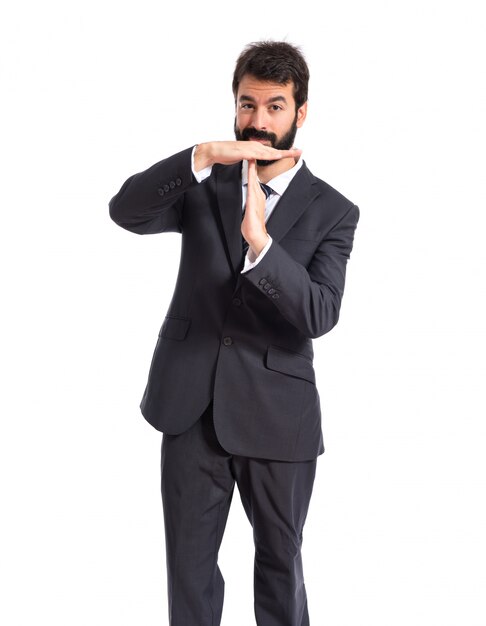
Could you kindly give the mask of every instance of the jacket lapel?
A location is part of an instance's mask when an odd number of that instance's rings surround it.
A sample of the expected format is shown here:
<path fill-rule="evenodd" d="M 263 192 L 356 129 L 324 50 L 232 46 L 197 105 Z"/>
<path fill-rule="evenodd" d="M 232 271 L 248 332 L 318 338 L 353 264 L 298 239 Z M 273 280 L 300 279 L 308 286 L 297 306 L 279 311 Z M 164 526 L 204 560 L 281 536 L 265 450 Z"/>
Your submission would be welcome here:
<path fill-rule="evenodd" d="M 273 240 L 280 241 L 288 231 L 297 221 L 319 194 L 313 176 L 308 169 L 304 162 L 301 168 L 292 180 L 267 221 L 266 226 L 268 232 Z"/>
<path fill-rule="evenodd" d="M 227 246 L 227 254 L 234 273 L 240 273 L 243 253 L 242 248 L 241 223 L 242 215 L 241 162 L 233 165 L 218 167 L 215 173 L 217 199 L 223 228 Z M 276 242 L 283 238 L 290 229 L 319 194 L 316 187 L 314 178 L 304 162 L 300 170 L 295 176 L 282 196 L 266 224 L 267 231 Z"/>
<path fill-rule="evenodd" d="M 236 274 L 241 263 L 242 254 L 242 240 L 241 231 L 242 209 L 241 168 L 241 162 L 233 165 L 218 167 L 215 173 L 216 185 L 216 192 L 220 214 L 227 246 L 227 254 L 234 273 Z"/>

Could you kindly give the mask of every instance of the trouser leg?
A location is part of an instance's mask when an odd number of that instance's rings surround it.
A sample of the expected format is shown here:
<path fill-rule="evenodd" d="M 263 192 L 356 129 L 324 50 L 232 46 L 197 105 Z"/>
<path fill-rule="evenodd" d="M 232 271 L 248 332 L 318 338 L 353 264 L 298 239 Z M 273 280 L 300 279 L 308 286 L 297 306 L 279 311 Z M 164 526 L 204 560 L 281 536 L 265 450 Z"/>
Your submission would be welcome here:
<path fill-rule="evenodd" d="M 170 626 L 220 626 L 224 592 L 224 581 L 217 563 L 218 553 L 226 523 L 233 493 L 234 481 L 230 467 L 230 456 L 221 448 L 215 436 L 212 419 L 212 405 L 210 405 L 198 422 L 186 432 L 176 436 L 163 435 L 161 463 L 161 483 L 165 531 Z"/>
<path fill-rule="evenodd" d="M 302 534 L 310 500 L 315 476 L 316 461 L 291 463 L 254 459 L 234 456 L 233 467 L 244 508 L 253 528 L 255 548 L 254 580 L 255 614 L 258 626 L 309 626 L 309 619 L 301 556 Z"/>

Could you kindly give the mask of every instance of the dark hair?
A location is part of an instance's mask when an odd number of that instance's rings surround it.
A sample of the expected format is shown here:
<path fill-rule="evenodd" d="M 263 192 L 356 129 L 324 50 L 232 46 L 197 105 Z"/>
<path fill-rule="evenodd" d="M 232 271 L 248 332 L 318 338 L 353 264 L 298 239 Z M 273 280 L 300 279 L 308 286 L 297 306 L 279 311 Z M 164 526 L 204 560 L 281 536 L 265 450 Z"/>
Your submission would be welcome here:
<path fill-rule="evenodd" d="M 294 86 L 294 97 L 297 109 L 303 105 L 308 99 L 308 92 L 309 70 L 302 53 L 299 48 L 286 42 L 262 41 L 248 44 L 238 57 L 233 77 L 232 89 L 236 100 L 239 84 L 243 77 L 248 74 L 260 80 L 272 82 L 285 85 L 292 81 Z"/>

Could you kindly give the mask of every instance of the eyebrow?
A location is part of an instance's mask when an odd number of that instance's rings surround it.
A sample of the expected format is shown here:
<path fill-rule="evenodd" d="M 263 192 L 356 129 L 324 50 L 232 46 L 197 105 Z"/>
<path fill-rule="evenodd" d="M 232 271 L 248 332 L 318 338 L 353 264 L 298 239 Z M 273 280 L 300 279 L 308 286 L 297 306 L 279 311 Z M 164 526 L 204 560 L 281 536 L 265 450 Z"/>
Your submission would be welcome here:
<path fill-rule="evenodd" d="M 287 103 L 286 99 L 283 95 L 279 95 L 268 99 L 266 103 L 282 102 Z M 245 101 L 256 102 L 256 100 L 254 97 L 246 95 L 241 95 L 239 99 L 240 102 Z"/>

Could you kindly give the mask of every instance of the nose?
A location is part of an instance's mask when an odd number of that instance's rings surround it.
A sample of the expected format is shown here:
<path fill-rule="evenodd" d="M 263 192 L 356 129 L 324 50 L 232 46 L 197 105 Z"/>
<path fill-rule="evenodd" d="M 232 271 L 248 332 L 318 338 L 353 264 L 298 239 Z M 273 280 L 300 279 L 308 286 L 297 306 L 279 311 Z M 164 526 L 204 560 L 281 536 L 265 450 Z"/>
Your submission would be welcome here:
<path fill-rule="evenodd" d="M 252 119 L 252 125 L 258 130 L 266 130 L 267 126 L 267 114 L 265 108 L 256 107 L 253 114 Z"/>

